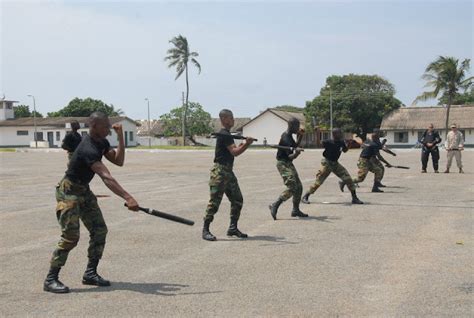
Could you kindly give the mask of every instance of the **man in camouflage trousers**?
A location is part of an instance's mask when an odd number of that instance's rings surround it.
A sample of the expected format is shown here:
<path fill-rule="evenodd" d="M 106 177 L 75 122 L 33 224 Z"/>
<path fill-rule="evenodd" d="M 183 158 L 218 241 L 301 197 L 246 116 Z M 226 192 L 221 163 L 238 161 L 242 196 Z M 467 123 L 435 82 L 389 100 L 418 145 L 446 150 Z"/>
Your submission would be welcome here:
<path fill-rule="evenodd" d="M 202 235 L 202 239 L 210 241 L 215 241 L 216 237 L 211 233 L 209 228 L 218 210 L 224 194 L 225 194 L 231 203 L 230 224 L 227 234 L 229 236 L 235 236 L 241 238 L 248 238 L 247 234 L 240 232 L 237 226 L 243 204 L 243 199 L 238 182 L 233 170 L 234 157 L 238 156 L 244 152 L 253 142 L 253 138 L 247 138 L 245 142 L 236 146 L 230 130 L 234 125 L 234 120 L 233 113 L 229 110 L 225 109 L 218 113 L 223 127 L 217 136 L 215 152 L 214 166 L 211 170 L 209 185 L 210 187 L 210 199 L 205 214 Z"/>
<path fill-rule="evenodd" d="M 357 178 L 352 179 L 353 183 L 359 183 L 364 181 L 369 171 L 375 174 L 373 187 L 371 192 L 383 192 L 379 187 L 386 187 L 380 182 L 383 178 L 385 169 L 381 162 L 381 161 L 385 163 L 387 167 L 392 167 L 380 154 L 380 150 L 384 147 L 380 141 L 380 135 L 381 133 L 379 129 L 374 129 L 372 136 L 372 140 L 365 144 L 362 145 L 363 150 L 362 151 L 357 165 L 359 169 L 358 171 Z M 344 182 L 339 182 L 341 191 L 343 191 L 344 187 L 347 184 Z"/>
<path fill-rule="evenodd" d="M 323 183 L 330 174 L 333 173 L 340 178 L 342 182 L 346 183 L 352 194 L 352 204 L 363 204 L 363 202 L 359 200 L 356 194 L 355 186 L 350 175 L 347 171 L 338 161 L 342 152 L 347 152 L 349 148 L 344 141 L 341 129 L 336 128 L 332 130 L 333 139 L 325 140 L 322 143 L 325 149 L 323 153 L 323 158 L 321 162 L 321 167 L 317 173 L 315 182 L 302 198 L 302 202 L 306 204 L 310 204 L 309 200 L 309 196 L 314 193 Z"/>
<path fill-rule="evenodd" d="M 282 135 L 278 146 L 287 147 L 285 148 L 279 148 L 277 154 L 277 168 L 285 184 L 286 188 L 275 202 L 269 206 L 270 212 L 273 219 L 276 220 L 279 206 L 284 202 L 292 197 L 293 199 L 293 208 L 291 214 L 292 217 L 307 217 L 308 215 L 302 212 L 299 207 L 301 201 L 301 197 L 303 189 L 298 173 L 292 161 L 300 155 L 301 151 L 297 149 L 301 142 L 305 130 L 301 129 L 299 120 L 295 118 L 291 118 L 288 123 L 288 129 Z M 293 140 L 292 134 L 297 134 L 297 141 Z"/>
<path fill-rule="evenodd" d="M 88 263 L 82 279 L 84 285 L 109 286 L 110 282 L 102 278 L 97 272 L 97 267 L 103 253 L 106 240 L 107 228 L 101 211 L 97 203 L 97 198 L 89 188 L 89 184 L 95 175 L 99 175 L 107 187 L 116 194 L 125 200 L 129 209 L 134 211 L 138 211 L 138 204 L 134 198 L 124 190 L 121 186 L 112 176 L 107 168 L 102 162 L 103 156 L 116 165 L 123 166 L 124 162 L 125 150 L 122 126 L 118 123 L 113 127 L 118 136 L 119 144 L 117 150 L 112 149 L 106 138 L 110 131 L 110 123 L 108 118 L 104 113 L 96 112 L 89 117 L 89 134 L 84 137 L 74 152 L 70 161 L 65 175 L 56 188 L 56 216 L 61 228 L 61 236 L 50 262 L 50 268 L 43 286 L 44 291 L 55 293 L 68 293 L 70 289 L 59 280 L 59 270 L 65 265 L 69 252 L 77 245 L 80 235 L 80 219 L 89 232 L 90 236 L 88 254 Z"/>

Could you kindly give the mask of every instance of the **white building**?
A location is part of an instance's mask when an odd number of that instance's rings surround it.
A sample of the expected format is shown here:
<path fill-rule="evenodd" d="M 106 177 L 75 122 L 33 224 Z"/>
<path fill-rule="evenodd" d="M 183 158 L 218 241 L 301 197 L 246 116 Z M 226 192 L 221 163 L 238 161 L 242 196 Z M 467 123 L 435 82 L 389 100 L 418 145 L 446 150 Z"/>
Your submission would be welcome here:
<path fill-rule="evenodd" d="M 431 123 L 439 133 L 444 142 L 446 134 L 445 126 L 446 108 L 442 107 L 404 107 L 393 111 L 384 116 L 382 121 L 381 128 L 386 134 L 387 144 L 398 147 L 413 147 L 420 139 L 423 133 Z M 465 147 L 474 147 L 474 105 L 466 105 L 464 106 L 451 106 L 449 124 L 455 123 L 463 134 L 465 139 Z"/>
<path fill-rule="evenodd" d="M 0 147 L 36 147 L 34 135 L 35 129 L 35 121 L 33 117 L 13 119 L 13 109 L 11 101 L 0 101 Z M 37 141 L 38 147 L 47 148 L 59 147 L 66 134 L 70 129 L 70 121 L 77 120 L 82 128 L 78 131 L 83 135 L 88 133 L 88 117 L 53 117 L 51 118 L 36 118 L 36 123 Z M 120 123 L 123 127 L 126 147 L 132 147 L 137 145 L 137 123 L 127 117 L 110 117 L 111 124 Z M 117 137 L 114 130 L 107 138 L 113 147 L 118 146 Z"/>

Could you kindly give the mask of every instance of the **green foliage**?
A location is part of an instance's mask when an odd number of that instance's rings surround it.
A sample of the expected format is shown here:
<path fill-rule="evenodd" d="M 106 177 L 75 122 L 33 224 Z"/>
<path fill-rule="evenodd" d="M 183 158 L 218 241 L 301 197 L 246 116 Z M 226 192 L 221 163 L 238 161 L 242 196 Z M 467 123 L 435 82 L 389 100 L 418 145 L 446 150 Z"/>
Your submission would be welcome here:
<path fill-rule="evenodd" d="M 75 98 L 70 101 L 68 105 L 62 109 L 56 112 L 52 112 L 48 113 L 48 117 L 89 117 L 93 112 L 98 111 L 102 112 L 110 116 L 119 116 L 123 115 L 123 111 L 120 109 L 115 109 L 113 105 L 108 105 L 102 101 L 90 98 L 83 99 Z"/>
<path fill-rule="evenodd" d="M 278 110 L 290 112 L 295 112 L 302 113 L 304 112 L 304 108 L 299 107 L 290 105 L 283 105 L 279 106 L 273 107 L 273 109 Z"/>
<path fill-rule="evenodd" d="M 36 111 L 30 112 L 29 106 L 27 105 L 19 105 L 13 107 L 14 113 L 15 118 L 32 117 L 34 117 L 34 115 L 39 118 L 43 117 L 44 116 L 40 113 Z"/>
<path fill-rule="evenodd" d="M 188 120 L 187 135 L 194 136 L 200 136 L 208 134 L 212 132 L 211 121 L 211 115 L 203 109 L 203 108 L 199 103 L 189 102 L 188 113 Z M 160 116 L 163 126 L 165 136 L 182 136 L 182 119 L 184 106 L 172 109 L 169 113 Z"/>
<path fill-rule="evenodd" d="M 474 88 L 470 88 L 472 89 L 468 90 L 463 93 L 456 93 L 452 101 L 453 106 L 454 105 L 470 105 L 474 104 Z M 439 99 L 439 105 L 447 105 L 449 101 L 448 96 L 445 92 Z"/>
<path fill-rule="evenodd" d="M 320 95 L 316 97 L 311 101 L 306 101 L 305 115 L 311 123 L 314 116 L 319 127 L 329 129 L 330 125 L 330 95 L 332 95 L 333 105 L 333 127 L 339 127 L 345 131 L 349 131 L 357 134 L 360 138 L 365 139 L 366 134 L 372 131 L 374 128 L 379 127 L 382 119 L 385 114 L 401 106 L 401 102 L 394 97 L 395 91 L 394 86 L 388 81 L 376 75 L 362 75 L 350 74 L 342 76 L 333 75 L 326 79 L 326 84 L 320 91 Z"/>

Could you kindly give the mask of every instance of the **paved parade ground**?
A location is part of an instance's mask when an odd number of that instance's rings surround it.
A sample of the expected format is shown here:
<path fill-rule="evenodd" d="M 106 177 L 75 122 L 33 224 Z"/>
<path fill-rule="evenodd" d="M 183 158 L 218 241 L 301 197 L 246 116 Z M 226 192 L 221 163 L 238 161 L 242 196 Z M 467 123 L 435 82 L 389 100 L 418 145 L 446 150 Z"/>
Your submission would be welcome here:
<path fill-rule="evenodd" d="M 112 287 L 100 288 L 81 285 L 81 279 L 87 260 L 88 233 L 82 226 L 80 243 L 70 254 L 68 262 L 61 272 L 60 280 L 71 288 L 71 294 L 58 295 L 42 292 L 42 284 L 49 267 L 49 259 L 60 234 L 55 215 L 54 188 L 65 170 L 66 156 L 63 152 L 38 152 L 0 153 L 0 269 L 0 316 L 63 317 L 91 316 L 104 317 L 295 317 L 380 316 L 473 317 L 474 259 L 473 246 L 474 150 L 463 151 L 466 174 L 458 174 L 455 162 L 451 174 L 433 174 L 430 161 L 428 174 L 420 174 L 420 150 L 398 150 L 398 157 L 384 156 L 393 164 L 411 166 L 410 170 L 386 169 L 384 194 L 370 193 L 372 173 L 358 190 L 359 198 L 367 204 L 359 206 L 350 205 L 350 193 L 339 191 L 336 177 L 331 175 L 311 199 L 312 205 L 302 205 L 302 210 L 311 216 L 305 220 L 290 218 L 291 202 L 282 205 L 277 222 L 271 219 L 268 206 L 284 188 L 275 166 L 274 151 L 250 150 L 237 159 L 235 169 L 244 197 L 240 228 L 251 236 L 246 240 L 225 237 L 229 219 L 229 205 L 225 198 L 210 230 L 219 238 L 215 243 L 201 240 L 202 219 L 209 196 L 207 183 L 213 156 L 213 151 L 127 151 L 125 166 L 120 168 L 107 163 L 113 174 L 142 205 L 196 220 L 196 226 L 190 227 L 125 209 L 122 200 L 114 196 L 99 199 L 109 230 L 104 256 L 99 266 L 99 274 L 112 281 Z M 321 150 L 304 152 L 295 162 L 306 190 L 314 179 L 321 157 Z M 340 159 L 354 177 L 359 150 L 352 150 Z M 97 194 L 112 194 L 96 176 L 90 187 Z M 440 169 L 445 170 L 446 153 L 441 151 Z"/>

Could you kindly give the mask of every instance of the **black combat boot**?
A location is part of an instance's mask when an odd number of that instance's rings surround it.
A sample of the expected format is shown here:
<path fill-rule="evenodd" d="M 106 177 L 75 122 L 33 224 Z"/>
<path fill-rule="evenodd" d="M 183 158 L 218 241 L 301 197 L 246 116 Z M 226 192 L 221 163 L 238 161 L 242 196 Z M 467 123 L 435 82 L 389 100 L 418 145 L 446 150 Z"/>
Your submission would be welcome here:
<path fill-rule="evenodd" d="M 246 238 L 249 236 L 246 234 L 241 232 L 237 227 L 238 219 L 234 218 L 231 218 L 231 220 L 229 228 L 227 232 L 227 236 L 235 236 L 239 238 Z"/>
<path fill-rule="evenodd" d="M 301 202 L 305 204 L 310 204 L 309 198 L 310 194 L 309 192 L 307 193 L 302 197 Z"/>
<path fill-rule="evenodd" d="M 459 173 L 463 174 L 464 172 L 462 168 L 459 168 Z"/>
<path fill-rule="evenodd" d="M 374 182 L 372 190 L 372 192 L 379 193 L 385 192 L 381 190 L 378 185 L 377 182 Z"/>
<path fill-rule="evenodd" d="M 343 192 L 344 192 L 345 183 L 343 181 L 339 181 L 339 187 L 342 193 Z"/>
<path fill-rule="evenodd" d="M 61 267 L 50 267 L 49 273 L 48 274 L 44 282 L 43 290 L 48 292 L 57 293 L 69 293 L 69 288 L 62 283 L 59 279 L 58 277 Z"/>
<path fill-rule="evenodd" d="M 363 202 L 357 197 L 356 192 L 357 191 L 353 190 L 351 191 L 352 199 L 352 204 L 363 204 Z"/>
<path fill-rule="evenodd" d="M 210 241 L 216 241 L 216 237 L 210 232 L 209 228 L 211 221 L 205 220 L 204 222 L 202 234 L 202 238 L 205 240 Z"/>
<path fill-rule="evenodd" d="M 377 185 L 377 187 L 382 188 L 387 186 L 383 185 L 380 181 L 375 181 L 375 182 Z"/>
<path fill-rule="evenodd" d="M 279 198 L 278 200 L 273 203 L 274 204 L 269 205 L 269 207 L 271 214 L 272 217 L 275 221 L 277 218 L 277 214 L 279 206 L 284 202 Z"/>
<path fill-rule="evenodd" d="M 303 213 L 299 208 L 299 202 L 297 202 L 293 201 L 293 208 L 291 214 L 292 217 L 308 217 L 308 214 Z"/>
<path fill-rule="evenodd" d="M 97 268 L 99 261 L 98 259 L 89 259 L 86 270 L 83 276 L 82 283 L 86 285 L 105 286 L 111 286 L 110 281 L 103 279 L 97 272 Z"/>

